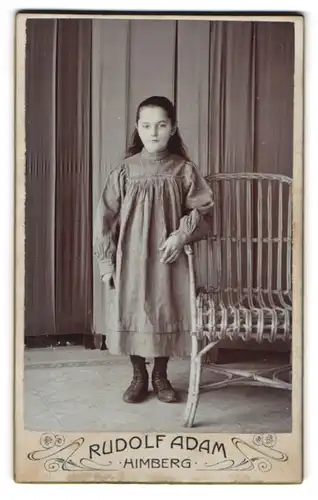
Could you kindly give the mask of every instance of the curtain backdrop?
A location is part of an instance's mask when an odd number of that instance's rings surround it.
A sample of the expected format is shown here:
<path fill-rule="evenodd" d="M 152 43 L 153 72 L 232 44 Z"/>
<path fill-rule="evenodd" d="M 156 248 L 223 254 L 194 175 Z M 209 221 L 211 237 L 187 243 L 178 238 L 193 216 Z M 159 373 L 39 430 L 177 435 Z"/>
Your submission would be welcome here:
<path fill-rule="evenodd" d="M 26 279 L 25 332 L 27 336 L 36 336 L 58 334 L 83 334 L 91 332 L 92 314 L 92 284 L 91 215 L 92 202 L 91 189 L 90 127 L 91 35 L 91 20 L 27 20 L 26 75 L 26 250 Z"/>
<path fill-rule="evenodd" d="M 92 282 L 91 271 L 92 267 L 91 195 L 90 121 L 91 21 L 64 21 L 59 21 L 57 53 L 56 96 L 57 101 L 56 134 L 56 200 L 55 223 L 55 253 L 56 319 L 58 333 L 87 333 L 91 331 L 92 312 Z"/>
<path fill-rule="evenodd" d="M 98 200 L 108 172 L 122 160 L 134 126 L 136 108 L 141 100 L 153 94 L 165 95 L 176 103 L 181 133 L 190 155 L 202 173 L 245 171 L 273 172 L 292 175 L 293 74 L 294 38 L 292 23 L 240 22 L 173 20 L 72 20 L 34 19 L 27 22 L 26 71 L 26 274 L 25 278 L 26 294 L 25 335 L 69 334 L 90 332 L 107 334 L 108 309 L 110 301 L 102 284 L 92 254 L 92 223 Z M 199 283 L 211 272 L 206 245 L 202 243 L 196 265 Z"/>
<path fill-rule="evenodd" d="M 44 20 L 40 22 L 28 20 L 27 25 L 26 58 L 26 175 L 25 234 L 25 333 L 29 336 L 54 334 L 56 318 L 55 309 L 55 239 L 54 235 L 55 219 L 55 195 L 56 175 L 55 132 L 56 128 L 55 111 L 56 103 L 55 92 L 57 22 L 53 20 Z"/>

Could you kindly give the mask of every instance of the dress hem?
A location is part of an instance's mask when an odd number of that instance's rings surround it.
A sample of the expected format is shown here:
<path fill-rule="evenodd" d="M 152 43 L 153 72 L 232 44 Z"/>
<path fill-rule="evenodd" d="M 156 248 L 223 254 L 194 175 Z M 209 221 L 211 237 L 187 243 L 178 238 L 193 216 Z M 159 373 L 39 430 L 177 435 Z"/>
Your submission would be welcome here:
<path fill-rule="evenodd" d="M 190 331 L 186 332 L 185 331 L 165 334 L 154 334 L 126 331 L 110 331 L 106 336 L 107 347 L 110 353 L 116 355 L 122 354 L 131 355 L 137 355 L 145 357 L 160 357 L 158 356 L 184 357 L 190 355 L 191 351 L 191 338 Z"/>

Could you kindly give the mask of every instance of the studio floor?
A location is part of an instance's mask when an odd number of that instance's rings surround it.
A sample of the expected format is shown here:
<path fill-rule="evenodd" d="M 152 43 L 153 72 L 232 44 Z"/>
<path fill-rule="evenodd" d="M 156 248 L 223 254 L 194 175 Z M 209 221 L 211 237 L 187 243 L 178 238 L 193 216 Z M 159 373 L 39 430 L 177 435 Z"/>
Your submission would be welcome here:
<path fill-rule="evenodd" d="M 184 401 L 177 404 L 165 404 L 158 401 L 151 392 L 148 401 L 135 405 L 126 404 L 122 399 L 122 394 L 131 380 L 131 367 L 126 357 L 112 356 L 106 351 L 94 350 L 86 350 L 81 347 L 63 347 L 25 350 L 24 411 L 25 426 L 28 430 L 45 431 L 115 431 L 150 432 L 155 431 L 172 432 L 185 431 L 182 422 L 189 376 L 189 359 L 176 359 L 169 362 L 169 377 L 175 388 L 181 392 Z M 195 432 L 207 432 L 242 433 L 291 432 L 291 391 L 263 387 L 243 386 L 231 386 L 207 391 L 201 394 L 195 422 Z M 219 380 L 219 375 L 209 370 L 203 369 L 202 376 L 203 383 Z M 250 364 L 238 363 L 240 368 L 246 367 Z"/>

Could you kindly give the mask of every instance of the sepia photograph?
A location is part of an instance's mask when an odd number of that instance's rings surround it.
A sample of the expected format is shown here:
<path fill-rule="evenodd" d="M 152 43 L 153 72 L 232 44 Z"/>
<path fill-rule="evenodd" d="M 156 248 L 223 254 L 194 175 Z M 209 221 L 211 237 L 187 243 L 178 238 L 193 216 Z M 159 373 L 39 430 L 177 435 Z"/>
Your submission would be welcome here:
<path fill-rule="evenodd" d="M 20 195 L 17 223 L 21 243 L 16 285 L 23 289 L 17 301 L 16 348 L 16 431 L 30 447 L 18 462 L 21 479 L 41 465 L 46 482 L 70 470 L 66 481 L 89 480 L 91 471 L 104 472 L 98 480 L 113 480 L 119 470 L 123 481 L 130 481 L 138 471 L 143 482 L 169 479 L 173 482 L 189 480 L 189 468 L 194 482 L 215 482 L 222 470 L 228 483 L 234 481 L 236 472 L 277 477 L 291 477 L 300 482 L 302 325 L 301 321 L 302 259 L 302 16 L 258 16 L 86 15 L 41 14 L 18 15 L 20 67 L 17 106 L 20 144 L 17 157 L 17 188 Z"/>

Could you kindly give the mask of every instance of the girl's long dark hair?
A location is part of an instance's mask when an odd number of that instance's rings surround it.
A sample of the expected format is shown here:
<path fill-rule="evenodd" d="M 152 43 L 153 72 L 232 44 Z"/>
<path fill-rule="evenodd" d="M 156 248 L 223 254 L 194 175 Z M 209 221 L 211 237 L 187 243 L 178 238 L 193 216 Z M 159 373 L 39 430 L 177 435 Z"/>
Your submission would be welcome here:
<path fill-rule="evenodd" d="M 170 119 L 173 127 L 176 123 L 176 111 L 174 106 L 168 98 L 160 96 L 151 96 L 140 103 L 137 109 L 136 118 L 136 124 L 140 117 L 140 112 L 143 107 L 159 107 L 165 110 L 169 119 Z M 167 147 L 170 153 L 178 155 L 188 161 L 189 159 L 185 146 L 180 135 L 178 127 L 173 136 L 169 139 Z M 127 151 L 126 158 L 134 155 L 142 151 L 143 147 L 143 144 L 136 128 L 135 128 L 131 138 L 131 141 Z"/>

